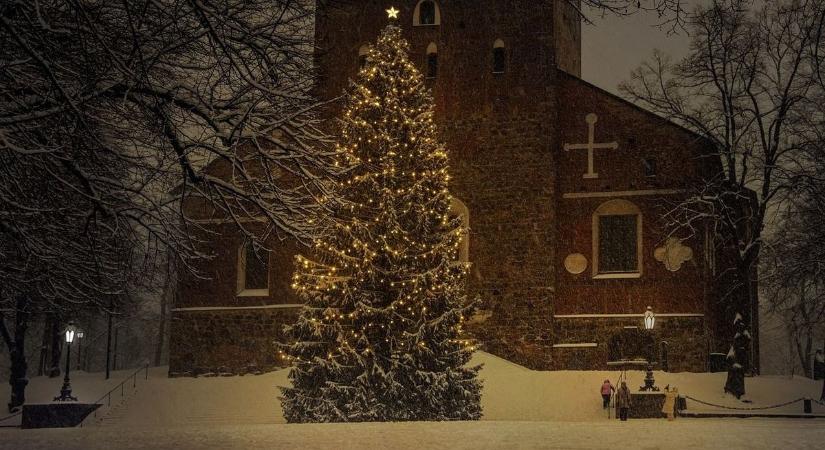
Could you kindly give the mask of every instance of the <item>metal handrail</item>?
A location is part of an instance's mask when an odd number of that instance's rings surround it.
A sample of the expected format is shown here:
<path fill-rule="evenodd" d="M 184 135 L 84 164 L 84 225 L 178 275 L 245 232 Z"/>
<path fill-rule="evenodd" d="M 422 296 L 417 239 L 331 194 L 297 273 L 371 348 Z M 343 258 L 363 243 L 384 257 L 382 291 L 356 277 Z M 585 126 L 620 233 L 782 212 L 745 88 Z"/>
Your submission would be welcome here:
<path fill-rule="evenodd" d="M 92 404 L 102 404 L 103 399 L 107 399 L 107 408 L 111 407 L 111 394 L 120 388 L 121 392 L 121 399 L 125 396 L 124 387 L 127 382 L 131 380 L 133 384 L 133 389 L 136 388 L 137 375 L 142 371 L 144 371 L 144 380 L 148 380 L 148 374 L 149 364 L 147 361 L 143 366 L 139 368 L 130 375 L 126 377 L 123 381 L 107 392 L 94 402 Z M 83 425 L 90 416 L 88 416 L 79 423 L 78 427 L 83 427 Z M 93 418 L 97 418 L 98 409 L 97 407 L 91 417 Z"/>
<path fill-rule="evenodd" d="M 14 413 L 11 414 L 5 417 L 0 418 L 0 428 L 17 428 L 20 426 L 18 425 L 2 425 L 2 423 L 8 420 L 21 415 L 22 413 L 22 409 L 21 411 Z"/>

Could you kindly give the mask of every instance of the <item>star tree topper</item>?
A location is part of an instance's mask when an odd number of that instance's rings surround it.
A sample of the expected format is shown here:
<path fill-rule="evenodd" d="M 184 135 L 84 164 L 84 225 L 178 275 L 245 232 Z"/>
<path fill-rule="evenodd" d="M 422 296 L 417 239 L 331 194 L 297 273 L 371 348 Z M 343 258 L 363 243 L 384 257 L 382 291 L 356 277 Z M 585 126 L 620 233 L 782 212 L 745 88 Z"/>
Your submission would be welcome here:
<path fill-rule="evenodd" d="M 386 10 L 389 19 L 398 19 L 398 18 L 400 11 L 394 8 L 394 6 L 391 6 L 390 9 Z"/>

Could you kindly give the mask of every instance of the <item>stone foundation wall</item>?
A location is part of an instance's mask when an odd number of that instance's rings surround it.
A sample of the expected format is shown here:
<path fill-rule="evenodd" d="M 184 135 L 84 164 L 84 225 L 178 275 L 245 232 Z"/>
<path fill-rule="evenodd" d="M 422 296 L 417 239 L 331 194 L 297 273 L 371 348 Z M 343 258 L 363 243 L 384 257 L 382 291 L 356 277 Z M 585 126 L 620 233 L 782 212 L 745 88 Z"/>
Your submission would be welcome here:
<path fill-rule="evenodd" d="M 609 353 L 609 342 L 611 337 L 618 333 L 625 327 L 641 327 L 641 317 L 598 317 L 576 318 L 555 318 L 554 325 L 556 344 L 596 343 L 596 347 L 574 348 L 553 348 L 553 368 L 559 370 L 607 370 L 607 362 L 612 359 Z M 654 343 L 653 354 L 657 360 L 661 359 L 661 342 L 667 342 L 668 372 L 701 372 L 707 370 L 708 336 L 703 317 L 657 317 L 655 329 L 651 331 Z M 656 369 L 662 369 L 662 361 L 657 361 Z"/>
<path fill-rule="evenodd" d="M 287 365 L 279 356 L 277 342 L 284 342 L 283 325 L 295 322 L 299 308 L 262 308 L 239 310 L 178 310 L 172 312 L 170 347 L 170 363 L 169 376 L 197 376 L 206 374 L 237 375 L 266 372 Z"/>
<path fill-rule="evenodd" d="M 664 393 L 642 393 L 636 392 L 631 394 L 631 401 L 632 405 L 628 412 L 628 417 L 634 419 L 639 419 L 662 418 L 667 416 L 662 412 L 666 397 Z"/>

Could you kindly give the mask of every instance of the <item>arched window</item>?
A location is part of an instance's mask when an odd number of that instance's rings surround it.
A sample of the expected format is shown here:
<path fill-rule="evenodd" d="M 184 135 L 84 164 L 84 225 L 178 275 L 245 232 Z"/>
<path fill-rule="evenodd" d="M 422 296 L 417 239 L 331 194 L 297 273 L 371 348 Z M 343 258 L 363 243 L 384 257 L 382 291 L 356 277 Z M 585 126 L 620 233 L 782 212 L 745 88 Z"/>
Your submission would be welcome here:
<path fill-rule="evenodd" d="M 436 43 L 430 43 L 426 51 L 426 77 L 431 79 L 436 78 L 438 70 L 438 51 Z"/>
<path fill-rule="evenodd" d="M 606 202 L 599 206 L 593 214 L 592 221 L 593 245 L 593 278 L 639 278 L 642 273 L 642 213 L 636 205 L 628 201 L 620 199 L 614 199 Z"/>
<path fill-rule="evenodd" d="M 657 176 L 657 162 L 656 158 L 652 157 L 646 157 L 642 159 L 644 172 L 645 177 L 652 178 Z"/>
<path fill-rule="evenodd" d="M 459 248 L 458 261 L 464 263 L 470 262 L 470 237 L 469 233 L 470 219 L 469 211 L 465 204 L 460 200 L 454 197 L 451 198 L 450 212 L 452 215 L 457 216 L 461 219 L 462 231 L 462 239 Z"/>
<path fill-rule="evenodd" d="M 506 69 L 506 52 L 504 42 L 500 39 L 495 41 L 493 48 L 493 73 L 504 73 Z"/>
<path fill-rule="evenodd" d="M 369 51 L 369 46 L 367 45 L 362 45 L 359 49 L 358 53 L 358 57 L 359 69 L 363 69 L 367 62 L 367 58 Z"/>
<path fill-rule="evenodd" d="M 269 296 L 269 255 L 268 251 L 251 242 L 247 242 L 240 246 L 238 252 L 237 295 L 242 297 L 261 296 Z"/>
<path fill-rule="evenodd" d="M 441 19 L 440 9 L 437 3 L 431 0 L 420 0 L 415 9 L 413 16 L 414 26 L 429 26 L 440 25 Z"/>

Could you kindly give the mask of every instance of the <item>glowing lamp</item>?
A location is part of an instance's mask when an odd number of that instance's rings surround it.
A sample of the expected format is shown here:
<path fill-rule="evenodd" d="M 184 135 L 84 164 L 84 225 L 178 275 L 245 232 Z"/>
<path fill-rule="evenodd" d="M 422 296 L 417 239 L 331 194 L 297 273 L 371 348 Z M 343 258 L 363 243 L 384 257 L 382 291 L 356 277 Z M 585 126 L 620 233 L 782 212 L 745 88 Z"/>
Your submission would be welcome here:
<path fill-rule="evenodd" d="M 70 322 L 67 326 L 65 330 L 65 342 L 71 344 L 74 340 L 78 330 L 77 329 L 74 324 Z"/>
<path fill-rule="evenodd" d="M 648 306 L 644 314 L 644 325 L 646 330 L 653 330 L 655 323 L 655 316 L 652 310 L 652 306 Z"/>

